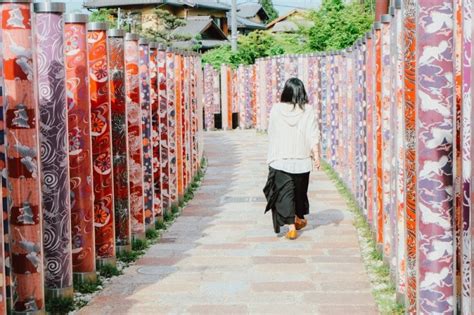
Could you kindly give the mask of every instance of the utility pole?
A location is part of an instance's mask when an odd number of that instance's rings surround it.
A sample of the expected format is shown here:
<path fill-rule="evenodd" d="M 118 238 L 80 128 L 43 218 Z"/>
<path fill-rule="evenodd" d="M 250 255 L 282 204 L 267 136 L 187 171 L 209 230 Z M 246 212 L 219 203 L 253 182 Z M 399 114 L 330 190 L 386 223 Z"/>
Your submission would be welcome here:
<path fill-rule="evenodd" d="M 232 51 L 235 52 L 237 51 L 237 0 L 232 0 L 231 22 L 231 39 Z"/>

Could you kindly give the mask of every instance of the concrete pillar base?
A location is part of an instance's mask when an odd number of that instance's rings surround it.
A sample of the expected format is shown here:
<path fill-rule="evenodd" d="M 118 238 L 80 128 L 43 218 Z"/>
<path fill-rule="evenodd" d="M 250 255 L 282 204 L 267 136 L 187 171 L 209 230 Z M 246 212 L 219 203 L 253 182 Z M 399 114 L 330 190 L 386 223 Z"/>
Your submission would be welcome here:
<path fill-rule="evenodd" d="M 77 273 L 73 273 L 73 278 L 74 282 L 81 283 L 90 282 L 92 283 L 97 281 L 97 274 L 94 270 L 94 272 L 86 272 L 82 273 L 78 272 Z"/>
<path fill-rule="evenodd" d="M 45 296 L 47 299 L 50 298 L 70 298 L 74 296 L 74 291 L 73 286 L 69 286 L 71 287 L 61 288 L 45 288 Z"/>
<path fill-rule="evenodd" d="M 135 234 L 132 235 L 132 240 L 145 240 L 146 238 L 146 236 L 144 232 L 143 233 L 139 233 Z"/>
<path fill-rule="evenodd" d="M 127 244 L 129 245 L 124 245 L 116 246 L 116 250 L 117 254 L 120 253 L 124 252 L 131 251 L 131 246 L 132 248 L 131 244 Z"/>
<path fill-rule="evenodd" d="M 104 266 L 107 265 L 117 266 L 116 265 L 116 257 L 110 257 L 108 258 L 98 258 L 96 261 L 96 265 L 98 270 L 99 269 Z"/>

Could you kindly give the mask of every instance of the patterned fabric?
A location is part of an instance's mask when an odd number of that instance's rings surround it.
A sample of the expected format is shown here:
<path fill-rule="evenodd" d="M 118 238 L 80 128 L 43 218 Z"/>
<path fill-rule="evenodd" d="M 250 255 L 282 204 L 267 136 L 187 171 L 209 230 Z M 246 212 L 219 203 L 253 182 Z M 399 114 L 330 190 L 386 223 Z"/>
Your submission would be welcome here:
<path fill-rule="evenodd" d="M 6 166 L 8 177 L 8 184 L 7 188 L 9 216 L 11 276 L 11 284 L 12 310 L 18 312 L 35 311 L 44 309 L 44 292 L 43 281 L 44 277 L 43 256 L 42 212 L 40 192 L 39 162 L 40 156 L 38 130 L 39 115 L 34 94 L 33 70 L 31 66 L 33 57 L 30 4 L 1 3 L 1 10 L 2 50 L 3 74 L 5 93 L 4 116 L 6 132 Z"/>
<path fill-rule="evenodd" d="M 131 244 L 130 207 L 130 197 L 129 175 L 128 171 L 129 167 L 128 158 L 128 142 L 126 101 L 125 78 L 124 41 L 123 37 L 109 37 L 108 42 L 109 56 L 110 88 L 112 127 L 113 168 L 114 176 L 114 194 L 115 216 L 115 237 L 117 246 L 125 246 Z"/>
<path fill-rule="evenodd" d="M 68 110 L 69 150 L 69 164 L 71 199 L 71 211 L 72 243 L 73 273 L 90 273 L 95 272 L 95 262 L 94 233 L 90 233 L 94 228 L 94 193 L 90 184 L 93 180 L 91 128 L 88 75 L 87 35 L 86 24 L 66 23 L 65 27 L 66 87 Z"/>
<path fill-rule="evenodd" d="M 139 63 L 140 97 L 140 101 L 142 117 L 142 136 L 143 170 L 143 185 L 144 201 L 145 223 L 146 227 L 154 225 L 154 195 L 153 172 L 153 153 L 151 139 L 152 141 L 152 128 L 151 124 L 152 120 L 150 86 L 150 72 L 149 68 L 150 64 L 149 45 L 139 45 Z"/>
<path fill-rule="evenodd" d="M 125 40 L 125 69 L 126 103 L 128 119 L 128 139 L 129 161 L 130 208 L 132 237 L 143 238 L 145 235 L 144 206 L 143 173 L 142 136 L 142 117 L 140 105 L 139 53 L 137 40 Z"/>
<path fill-rule="evenodd" d="M 45 287 L 49 289 L 57 289 L 72 288 L 71 224 L 70 207 L 70 185 L 68 153 L 69 154 L 66 97 L 66 83 L 64 59 L 64 25 L 61 13 L 37 13 L 35 17 L 35 40 L 37 55 L 36 69 L 38 84 L 38 105 L 40 117 L 41 187 L 43 211 L 43 228 L 45 275 Z"/>
<path fill-rule="evenodd" d="M 89 73 L 90 92 L 91 104 L 91 127 L 92 143 L 93 175 L 95 199 L 94 198 L 95 228 L 95 241 L 96 255 L 98 259 L 115 258 L 114 204 L 113 187 L 113 175 L 111 119 L 111 114 L 109 90 L 109 71 L 107 53 L 107 40 L 106 31 L 88 31 Z"/>

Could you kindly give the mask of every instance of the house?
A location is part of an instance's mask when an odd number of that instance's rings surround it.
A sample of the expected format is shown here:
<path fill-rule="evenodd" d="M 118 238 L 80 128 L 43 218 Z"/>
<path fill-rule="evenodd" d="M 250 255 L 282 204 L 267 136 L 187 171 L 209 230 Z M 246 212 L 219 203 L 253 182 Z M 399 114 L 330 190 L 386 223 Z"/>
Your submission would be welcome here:
<path fill-rule="evenodd" d="M 85 0 L 84 7 L 88 9 L 115 8 L 120 8 L 124 14 L 130 13 L 134 16 L 136 21 L 144 28 L 153 27 L 153 22 L 150 20 L 153 16 L 153 9 L 158 8 L 163 9 L 168 11 L 174 15 L 186 19 L 193 17 L 197 17 L 201 16 L 210 17 L 218 28 L 220 28 L 225 35 L 228 35 L 229 30 L 227 14 L 231 9 L 230 5 L 217 1 L 207 0 L 118 0 Z"/>
<path fill-rule="evenodd" d="M 174 42 L 172 47 L 183 49 L 191 49 L 194 45 L 199 44 L 202 52 L 228 43 L 228 38 L 215 22 L 210 16 L 191 16 L 186 19 L 186 23 L 185 25 L 174 30 L 172 34 L 178 37 L 189 38 L 189 39 Z"/>
<path fill-rule="evenodd" d="M 244 3 L 237 5 L 237 29 L 240 34 L 247 34 L 253 31 L 258 30 L 265 30 L 266 26 L 265 24 L 269 17 L 267 13 L 261 5 L 257 3 Z M 228 20 L 231 21 L 231 14 L 229 11 L 228 16 Z"/>
<path fill-rule="evenodd" d="M 313 26 L 315 24 L 311 20 L 309 16 L 309 11 L 299 10 L 295 9 L 287 14 L 276 19 L 267 25 L 267 29 L 274 33 L 293 33 L 297 32 L 302 28 L 308 28 Z"/>

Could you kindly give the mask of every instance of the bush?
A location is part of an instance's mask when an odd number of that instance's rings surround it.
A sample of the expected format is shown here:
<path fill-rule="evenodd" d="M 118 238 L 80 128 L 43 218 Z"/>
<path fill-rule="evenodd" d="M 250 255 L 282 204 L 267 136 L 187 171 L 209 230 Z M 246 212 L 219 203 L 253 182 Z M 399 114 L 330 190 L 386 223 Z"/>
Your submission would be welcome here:
<path fill-rule="evenodd" d="M 101 266 L 99 270 L 99 274 L 104 277 L 107 278 L 111 278 L 114 276 L 118 276 L 122 273 L 117 269 L 117 267 L 111 264 L 106 264 L 102 266 Z"/>
<path fill-rule="evenodd" d="M 122 262 L 126 264 L 129 264 L 138 260 L 139 256 L 140 256 L 140 252 L 134 251 L 122 251 L 117 255 L 117 259 Z"/>
<path fill-rule="evenodd" d="M 155 229 L 158 230 L 165 230 L 167 229 L 166 225 L 163 220 L 157 220 L 155 223 Z"/>
<path fill-rule="evenodd" d="M 138 239 L 134 239 L 132 243 L 132 250 L 135 251 L 142 251 L 146 250 L 149 246 L 147 241 L 146 240 Z"/>
<path fill-rule="evenodd" d="M 95 292 L 99 290 L 99 286 L 102 286 L 102 283 L 100 279 L 96 279 L 96 281 L 75 282 L 74 283 L 74 290 L 81 293 L 86 294 L 94 293 Z"/>
<path fill-rule="evenodd" d="M 67 314 L 75 310 L 74 303 L 74 299 L 71 297 L 56 297 L 52 298 L 48 298 L 46 304 L 46 311 L 50 314 Z"/>
<path fill-rule="evenodd" d="M 150 229 L 146 231 L 146 238 L 149 240 L 157 240 L 155 239 L 159 238 L 159 233 L 154 229 Z"/>

